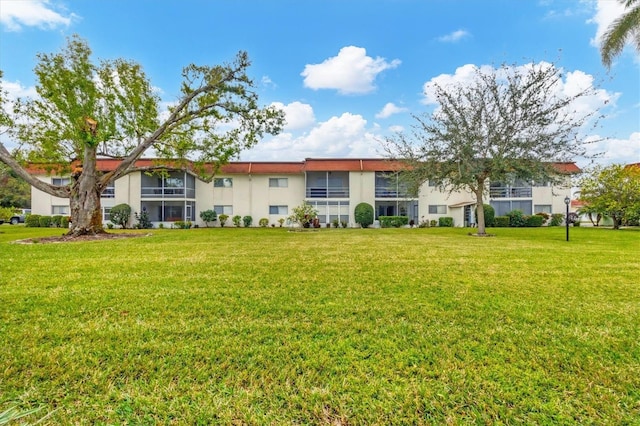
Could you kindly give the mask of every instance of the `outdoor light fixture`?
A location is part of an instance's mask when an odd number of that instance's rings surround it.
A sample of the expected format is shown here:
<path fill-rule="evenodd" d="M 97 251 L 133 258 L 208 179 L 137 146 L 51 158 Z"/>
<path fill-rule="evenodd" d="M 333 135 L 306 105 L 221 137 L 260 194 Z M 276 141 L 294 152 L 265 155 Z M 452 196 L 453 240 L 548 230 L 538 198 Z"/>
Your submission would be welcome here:
<path fill-rule="evenodd" d="M 564 200 L 564 202 L 566 206 L 566 216 L 565 220 L 566 228 L 566 240 L 568 243 L 569 239 L 569 211 L 570 199 L 567 195 Z"/>

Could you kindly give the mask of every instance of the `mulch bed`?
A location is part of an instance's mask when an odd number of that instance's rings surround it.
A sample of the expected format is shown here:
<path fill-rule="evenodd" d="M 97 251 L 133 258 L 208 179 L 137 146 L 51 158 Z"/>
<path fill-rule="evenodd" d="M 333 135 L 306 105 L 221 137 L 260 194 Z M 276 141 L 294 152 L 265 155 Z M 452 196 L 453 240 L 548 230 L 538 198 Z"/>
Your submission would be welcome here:
<path fill-rule="evenodd" d="M 120 233 L 102 233 L 100 234 L 90 234 L 77 236 L 67 235 L 26 239 L 16 241 L 13 243 L 22 244 L 35 244 L 64 243 L 72 242 L 95 241 L 111 240 L 151 236 L 150 232 L 146 234 Z"/>

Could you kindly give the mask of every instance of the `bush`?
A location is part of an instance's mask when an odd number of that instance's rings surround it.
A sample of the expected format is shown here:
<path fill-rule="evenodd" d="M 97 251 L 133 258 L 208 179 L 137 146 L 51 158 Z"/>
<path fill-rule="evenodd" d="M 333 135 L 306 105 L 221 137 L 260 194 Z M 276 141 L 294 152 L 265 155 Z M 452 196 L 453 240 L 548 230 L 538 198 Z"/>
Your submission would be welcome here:
<path fill-rule="evenodd" d="M 453 227 L 454 223 L 453 218 L 451 217 L 440 217 L 438 220 L 438 226 L 443 227 Z"/>
<path fill-rule="evenodd" d="M 65 216 L 63 216 L 61 220 L 60 227 L 63 228 L 68 228 L 69 226 L 70 221 L 69 217 Z"/>
<path fill-rule="evenodd" d="M 135 215 L 136 219 L 138 222 L 135 227 L 139 229 L 149 229 L 153 228 L 153 224 L 152 224 L 147 211 L 144 207 L 142 211 L 140 214 L 136 213 Z"/>
<path fill-rule="evenodd" d="M 430 219 L 429 225 L 430 223 L 430 227 L 434 227 L 438 226 L 438 221 L 434 219 L 432 219 L 431 221 Z"/>
<path fill-rule="evenodd" d="M 217 219 L 217 213 L 213 210 L 209 209 L 211 210 L 207 210 L 200 212 L 200 217 L 205 223 L 206 227 L 209 227 L 209 223 L 211 222 L 215 222 Z"/>
<path fill-rule="evenodd" d="M 317 211 L 310 203 L 303 202 L 301 205 L 297 206 L 292 209 L 292 214 L 288 217 L 288 221 L 298 223 L 300 227 L 308 228 L 317 216 Z"/>
<path fill-rule="evenodd" d="M 226 223 L 229 217 L 229 216 L 225 214 L 222 214 L 218 216 L 220 222 L 220 226 L 223 228 Z"/>
<path fill-rule="evenodd" d="M 14 215 L 14 209 L 10 207 L 0 207 L 0 221 L 8 222 L 13 215 Z"/>
<path fill-rule="evenodd" d="M 556 213 L 555 213 L 551 215 L 551 218 L 549 222 L 549 226 L 557 226 L 561 225 L 564 219 L 564 214 Z"/>
<path fill-rule="evenodd" d="M 409 218 L 406 216 L 380 216 L 379 219 L 382 228 L 386 228 L 393 227 L 398 228 L 404 225 L 408 225 Z"/>
<path fill-rule="evenodd" d="M 52 222 L 52 218 L 49 216 L 40 216 L 39 219 L 39 226 L 44 228 L 49 227 L 50 227 Z"/>
<path fill-rule="evenodd" d="M 374 220 L 374 208 L 370 204 L 362 202 L 356 205 L 354 213 L 355 218 L 355 222 L 359 224 L 362 228 L 366 228 L 372 224 Z"/>
<path fill-rule="evenodd" d="M 247 215 L 243 217 L 242 216 L 242 221 L 244 225 L 244 227 L 250 227 L 252 224 L 252 216 L 248 215 Z"/>
<path fill-rule="evenodd" d="M 25 217 L 25 226 L 28 227 L 40 227 L 40 215 L 35 214 L 31 214 L 31 215 Z"/>
<path fill-rule="evenodd" d="M 237 227 L 239 227 L 242 220 L 242 217 L 239 215 L 234 215 L 232 218 L 232 220 L 233 224 Z"/>
<path fill-rule="evenodd" d="M 528 227 L 541 227 L 544 222 L 544 217 L 538 214 L 530 216 L 526 216 L 526 221 L 525 226 Z"/>
<path fill-rule="evenodd" d="M 332 220 L 332 224 L 334 228 L 338 228 L 340 227 L 340 223 L 339 218 L 338 220 L 337 218 Z"/>
<path fill-rule="evenodd" d="M 64 216 L 60 215 L 54 215 L 53 217 L 52 215 L 51 222 L 52 226 L 56 227 L 60 227 L 61 225 L 62 217 Z"/>
<path fill-rule="evenodd" d="M 534 214 L 537 216 L 539 216 L 543 218 L 543 224 L 547 222 L 549 220 L 550 216 L 548 213 L 543 212 L 539 212 Z"/>
<path fill-rule="evenodd" d="M 259 226 L 262 227 L 267 227 L 269 223 L 269 220 L 266 218 L 261 218 L 259 221 Z"/>
<path fill-rule="evenodd" d="M 279 227 L 282 227 L 285 221 L 285 219 L 283 218 L 279 218 L 281 219 L 277 219 L 279 220 L 277 221 L 279 225 Z"/>
<path fill-rule="evenodd" d="M 509 227 L 510 219 L 508 216 L 496 216 L 494 219 L 494 226 L 497 227 Z"/>
<path fill-rule="evenodd" d="M 178 221 L 174 221 L 173 223 L 173 227 L 180 229 L 190 229 L 192 226 L 192 222 L 190 221 L 184 221 L 180 220 Z"/>
<path fill-rule="evenodd" d="M 512 227 L 524 227 L 526 222 L 525 218 L 522 211 L 518 210 L 514 210 L 510 212 L 505 215 L 509 218 L 509 226 Z"/>
<path fill-rule="evenodd" d="M 115 206 L 111 208 L 110 213 L 110 221 L 117 225 L 121 226 L 124 230 L 126 228 L 130 218 L 132 209 L 127 203 L 123 203 Z"/>

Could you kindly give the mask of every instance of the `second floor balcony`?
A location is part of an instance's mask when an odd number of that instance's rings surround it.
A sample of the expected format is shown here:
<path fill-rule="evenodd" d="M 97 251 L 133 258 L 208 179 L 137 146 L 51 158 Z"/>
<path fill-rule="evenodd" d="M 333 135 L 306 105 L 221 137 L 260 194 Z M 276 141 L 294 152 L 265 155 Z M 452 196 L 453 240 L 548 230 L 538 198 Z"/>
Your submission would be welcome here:
<path fill-rule="evenodd" d="M 349 187 L 306 187 L 306 198 L 349 198 Z"/>
<path fill-rule="evenodd" d="M 513 187 L 507 186 L 505 187 L 490 187 L 490 198 L 494 199 L 497 198 L 532 198 L 532 187 Z"/>

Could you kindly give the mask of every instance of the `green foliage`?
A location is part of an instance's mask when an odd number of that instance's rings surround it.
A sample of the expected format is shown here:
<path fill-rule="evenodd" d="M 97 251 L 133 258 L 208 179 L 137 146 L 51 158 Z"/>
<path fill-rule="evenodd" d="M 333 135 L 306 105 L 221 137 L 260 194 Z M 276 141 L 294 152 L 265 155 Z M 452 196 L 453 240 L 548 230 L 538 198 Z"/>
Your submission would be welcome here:
<path fill-rule="evenodd" d="M 2 220 L 6 222 L 14 215 L 14 208 L 10 207 L 0 207 L 0 220 Z"/>
<path fill-rule="evenodd" d="M 51 217 L 51 225 L 55 227 L 59 227 L 61 226 L 62 216 L 60 215 L 55 215 Z"/>
<path fill-rule="evenodd" d="M 585 123 L 596 123 L 598 119 L 597 111 L 589 110 L 575 111 L 576 104 L 597 94 L 595 86 L 585 86 L 569 94 L 551 88 L 563 84 L 564 71 L 547 61 L 528 66 L 502 64 L 499 68 L 487 67 L 472 67 L 469 78 L 462 82 L 447 84 L 431 82 L 428 89 L 438 104 L 432 113 L 415 117 L 417 122 L 412 134 L 400 133 L 386 140 L 390 156 L 407 162 L 406 179 L 419 184 L 432 180 L 441 189 L 451 191 L 466 190 L 476 195 L 477 199 L 483 199 L 487 183 L 505 181 L 515 174 L 519 179 L 559 181 L 561 177 L 548 158 L 571 158 L 587 156 L 587 141 L 578 136 Z M 478 234 L 484 234 L 486 224 L 478 220 Z M 572 107 L 573 114 L 558 113 Z"/>
<path fill-rule="evenodd" d="M 297 206 L 292 209 L 292 214 L 288 218 L 289 222 L 297 223 L 301 227 L 308 228 L 317 216 L 317 210 L 309 203 L 304 202 L 298 206 Z"/>
<path fill-rule="evenodd" d="M 609 69 L 612 65 L 614 58 L 618 56 L 629 42 L 634 45 L 636 52 L 640 52 L 640 0 L 619 0 L 619 3 L 624 4 L 625 8 L 621 16 L 612 21 L 600 40 L 601 59 L 604 65 Z"/>
<path fill-rule="evenodd" d="M 239 227 L 241 223 L 242 219 L 242 216 L 238 215 L 234 215 L 232 219 L 234 226 Z"/>
<path fill-rule="evenodd" d="M 179 221 L 175 221 L 172 223 L 172 227 L 174 227 L 178 229 L 190 229 L 192 226 L 192 222 L 190 221 L 177 220 Z"/>
<path fill-rule="evenodd" d="M 25 217 L 25 226 L 28 227 L 40 227 L 40 215 L 35 214 L 31 214 Z"/>
<path fill-rule="evenodd" d="M 594 212 L 604 214 L 613 219 L 614 229 L 618 229 L 628 215 L 637 215 L 640 210 L 640 166 L 626 166 L 614 164 L 606 167 L 597 167 L 586 174 L 580 181 L 581 193 L 580 200 Z"/>
<path fill-rule="evenodd" d="M 116 225 L 124 229 L 126 228 L 130 218 L 132 210 L 130 206 L 126 203 L 122 203 L 115 206 L 111 208 L 110 213 L 110 221 Z"/>
<path fill-rule="evenodd" d="M 495 220 L 495 227 L 499 227 L 503 228 L 511 226 L 510 225 L 510 218 L 507 216 L 496 216 L 494 220 Z"/>
<path fill-rule="evenodd" d="M 259 221 L 259 226 L 262 227 L 267 227 L 269 223 L 269 219 L 267 218 L 261 218 Z"/>
<path fill-rule="evenodd" d="M 153 225 L 149 217 L 148 211 L 144 207 L 142 211 L 143 212 L 137 213 L 136 211 L 135 216 L 137 223 L 135 226 L 138 229 L 149 229 L 153 228 Z"/>
<path fill-rule="evenodd" d="M 362 202 L 356 205 L 354 212 L 355 222 L 361 226 L 362 228 L 366 228 L 373 224 L 374 218 L 374 208 L 370 204 Z"/>
<path fill-rule="evenodd" d="M 402 226 L 408 225 L 409 218 L 406 216 L 379 216 L 380 224 L 382 228 L 387 228 L 391 227 L 398 228 Z"/>
<path fill-rule="evenodd" d="M 553 215 L 552 213 L 548 226 L 559 226 L 563 223 L 564 219 L 564 214 L 558 213 L 554 213 Z"/>
<path fill-rule="evenodd" d="M 51 216 L 48 216 L 44 215 L 39 217 L 39 227 L 41 227 L 46 228 L 51 227 L 52 221 L 52 220 Z"/>
<path fill-rule="evenodd" d="M 67 216 L 63 216 L 60 223 L 60 227 L 65 229 L 69 227 L 69 217 Z"/>
<path fill-rule="evenodd" d="M 335 218 L 337 219 L 333 219 L 331 224 L 332 224 L 334 228 L 338 228 L 340 227 L 340 223 L 339 219 Z"/>
<path fill-rule="evenodd" d="M 278 222 L 280 228 L 281 227 L 282 227 L 285 221 L 285 219 L 283 218 L 279 218 L 277 222 Z"/>
<path fill-rule="evenodd" d="M 430 219 L 429 225 L 430 223 L 430 227 L 434 227 L 438 226 L 438 221 L 434 219 L 432 219 L 431 221 Z"/>
<path fill-rule="evenodd" d="M 526 223 L 526 220 L 521 210 L 511 210 L 513 211 L 507 213 L 506 215 L 509 219 L 509 226 L 512 227 L 524 227 Z"/>
<path fill-rule="evenodd" d="M 491 205 L 487 204 L 483 204 L 483 206 L 485 225 L 488 227 L 493 227 L 495 224 L 495 210 Z M 478 211 L 474 212 L 476 220 L 476 224 L 478 220 L 477 216 L 477 212 Z"/>
<path fill-rule="evenodd" d="M 537 216 L 540 216 L 542 219 L 542 224 L 546 223 L 549 219 L 551 216 L 550 214 L 543 212 L 539 212 L 534 214 Z"/>
<path fill-rule="evenodd" d="M 438 220 L 438 226 L 441 227 L 453 227 L 454 223 L 453 218 L 451 217 L 439 217 Z"/>
<path fill-rule="evenodd" d="M 31 204 L 31 196 L 30 185 L 21 178 L 12 170 L 0 162 L 0 208 L 29 208 Z"/>
<path fill-rule="evenodd" d="M 223 227 L 224 227 L 229 217 L 227 214 L 220 214 L 218 217 L 220 222 L 220 226 Z"/>
<path fill-rule="evenodd" d="M 248 215 L 242 217 L 242 221 L 244 225 L 244 227 L 250 227 L 252 224 L 252 216 Z"/>
<path fill-rule="evenodd" d="M 536 214 L 537 215 L 525 216 L 525 226 L 528 227 L 540 227 L 543 225 L 544 221 L 544 217 Z"/>
<path fill-rule="evenodd" d="M 207 210 L 200 212 L 200 217 L 205 223 L 206 227 L 209 227 L 209 223 L 214 222 L 217 220 L 217 213 L 213 210 L 209 209 L 211 210 Z"/>

